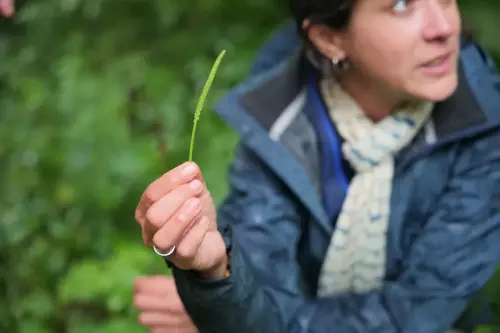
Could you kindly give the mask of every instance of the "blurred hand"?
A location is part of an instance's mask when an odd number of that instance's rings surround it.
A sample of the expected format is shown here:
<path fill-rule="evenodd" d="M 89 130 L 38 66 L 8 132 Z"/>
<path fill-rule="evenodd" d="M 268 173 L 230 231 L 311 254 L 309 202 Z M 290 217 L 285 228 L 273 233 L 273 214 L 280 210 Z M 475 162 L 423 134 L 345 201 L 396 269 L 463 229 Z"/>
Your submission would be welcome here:
<path fill-rule="evenodd" d="M 11 17 L 14 13 L 14 0 L 0 0 L 0 10 L 1 14 L 5 17 Z"/>
<path fill-rule="evenodd" d="M 143 277 L 135 279 L 134 303 L 136 307 L 140 311 L 139 322 L 146 327 L 147 327 L 150 333 L 197 333 L 197 330 L 188 315 L 179 297 L 173 278 L 165 276 L 151 276 L 149 277 Z"/>
<path fill-rule="evenodd" d="M 195 270 L 208 277 L 223 277 L 227 261 L 225 245 L 222 236 L 217 230 L 216 209 L 211 196 L 204 183 L 199 167 L 194 163 L 185 163 L 166 173 L 149 185 L 142 196 L 136 210 L 135 217 L 141 226 L 144 243 L 149 246 L 155 245 L 160 252 L 169 252 L 175 244 L 177 250 L 167 259 L 179 269 L 188 270 Z"/>

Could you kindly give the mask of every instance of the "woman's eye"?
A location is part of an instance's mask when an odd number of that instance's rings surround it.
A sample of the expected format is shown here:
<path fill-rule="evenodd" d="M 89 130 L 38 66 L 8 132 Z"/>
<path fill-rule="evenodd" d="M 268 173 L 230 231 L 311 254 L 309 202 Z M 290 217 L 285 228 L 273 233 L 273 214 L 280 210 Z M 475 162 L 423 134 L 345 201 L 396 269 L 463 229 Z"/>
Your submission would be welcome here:
<path fill-rule="evenodd" d="M 408 5 L 408 0 L 396 0 L 395 5 L 394 3 L 393 9 L 395 12 L 400 13 L 407 11 L 408 9 L 409 3 Z"/>

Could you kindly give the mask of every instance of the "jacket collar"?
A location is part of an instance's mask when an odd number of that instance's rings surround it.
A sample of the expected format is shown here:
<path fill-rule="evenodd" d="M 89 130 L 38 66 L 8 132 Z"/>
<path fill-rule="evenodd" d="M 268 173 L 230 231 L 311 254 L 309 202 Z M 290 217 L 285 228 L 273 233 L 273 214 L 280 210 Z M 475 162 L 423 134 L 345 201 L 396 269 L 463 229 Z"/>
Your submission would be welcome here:
<path fill-rule="evenodd" d="M 458 87 L 451 97 L 442 102 L 436 104 L 433 114 L 433 122 L 438 146 L 442 141 L 459 140 L 465 136 L 483 131 L 487 127 L 500 125 L 500 91 L 495 86 L 495 77 L 490 67 L 488 67 L 480 52 L 474 44 L 469 44 L 462 49 L 459 65 L 459 74 Z M 275 71 L 270 71 L 266 79 L 259 79 L 261 83 L 239 91 L 239 103 L 264 129 L 269 130 L 273 124 L 289 104 L 293 101 L 303 88 L 306 62 L 299 49 L 291 56 L 278 66 Z"/>

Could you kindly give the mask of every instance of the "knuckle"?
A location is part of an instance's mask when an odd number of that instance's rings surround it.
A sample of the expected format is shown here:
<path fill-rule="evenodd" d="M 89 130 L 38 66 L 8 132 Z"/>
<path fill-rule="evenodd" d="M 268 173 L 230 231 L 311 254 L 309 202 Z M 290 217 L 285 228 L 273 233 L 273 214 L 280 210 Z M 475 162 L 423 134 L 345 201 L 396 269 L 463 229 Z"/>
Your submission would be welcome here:
<path fill-rule="evenodd" d="M 188 224 L 192 223 L 193 219 L 196 218 L 202 209 L 201 201 L 195 197 L 191 197 L 184 199 L 178 210 L 172 217 L 175 221 L 175 226 L 179 226 L 181 228 L 185 228 L 187 223 Z"/>
<path fill-rule="evenodd" d="M 159 232 L 157 232 L 154 236 L 152 240 L 153 244 L 160 250 L 163 251 L 168 251 L 173 247 L 174 243 L 168 236 L 164 235 Z"/>
<path fill-rule="evenodd" d="M 165 194 L 166 194 L 175 182 L 173 172 L 169 171 L 158 178 L 150 184 L 148 186 L 144 192 L 144 197 L 149 203 L 153 203 L 157 201 Z"/>
<path fill-rule="evenodd" d="M 152 203 L 158 200 L 158 192 L 156 189 L 156 183 L 151 183 L 146 189 L 144 193 L 144 196 L 147 201 Z"/>
<path fill-rule="evenodd" d="M 186 242 L 184 242 L 177 248 L 176 253 L 177 251 L 177 256 L 184 259 L 193 259 L 196 253 L 196 249 L 190 244 Z"/>
<path fill-rule="evenodd" d="M 150 246 L 152 246 L 152 242 L 151 238 L 147 233 L 145 229 L 144 231 L 144 225 L 143 227 L 142 234 L 143 244 L 149 247 Z"/>
<path fill-rule="evenodd" d="M 188 184 L 184 184 L 175 189 L 172 193 L 172 197 L 175 197 L 175 201 L 179 204 L 180 208 L 185 202 L 186 201 L 193 197 L 192 190 L 189 186 Z"/>
<path fill-rule="evenodd" d="M 135 214 L 134 217 L 137 222 L 140 222 L 141 217 L 141 213 L 139 209 L 140 208 L 136 208 L 135 210 Z"/>
<path fill-rule="evenodd" d="M 155 227 L 159 228 L 167 221 L 164 221 L 163 216 L 160 210 L 155 208 L 156 207 L 151 207 L 146 213 L 146 217 L 150 224 Z"/>
<path fill-rule="evenodd" d="M 140 223 L 143 223 L 144 215 L 144 211 L 138 206 L 135 210 L 135 220 Z"/>

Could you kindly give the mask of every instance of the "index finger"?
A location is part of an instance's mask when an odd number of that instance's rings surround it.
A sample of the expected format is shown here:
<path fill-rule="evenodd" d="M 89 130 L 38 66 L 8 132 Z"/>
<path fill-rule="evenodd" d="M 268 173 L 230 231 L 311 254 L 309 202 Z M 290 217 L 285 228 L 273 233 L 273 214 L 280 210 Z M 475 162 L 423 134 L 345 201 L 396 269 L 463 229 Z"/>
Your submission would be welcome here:
<path fill-rule="evenodd" d="M 166 295 L 177 292 L 176 286 L 173 277 L 167 276 L 159 275 L 155 276 L 137 277 L 134 282 L 134 288 L 136 293 L 143 293 L 157 295 L 157 296 Z"/>
<path fill-rule="evenodd" d="M 176 293 L 172 293 L 169 295 L 157 295 L 153 293 L 145 294 L 147 293 L 139 293 L 134 298 L 134 306 L 138 309 L 143 311 L 154 312 L 168 312 L 174 314 L 186 315 L 185 309 L 183 304 L 180 298 Z"/>
<path fill-rule="evenodd" d="M 189 182 L 200 175 L 200 169 L 194 162 L 186 162 L 164 174 L 149 185 L 142 195 L 136 210 L 136 219 L 140 220 L 145 217 L 147 209 L 153 204 L 175 188 L 181 185 Z"/>

